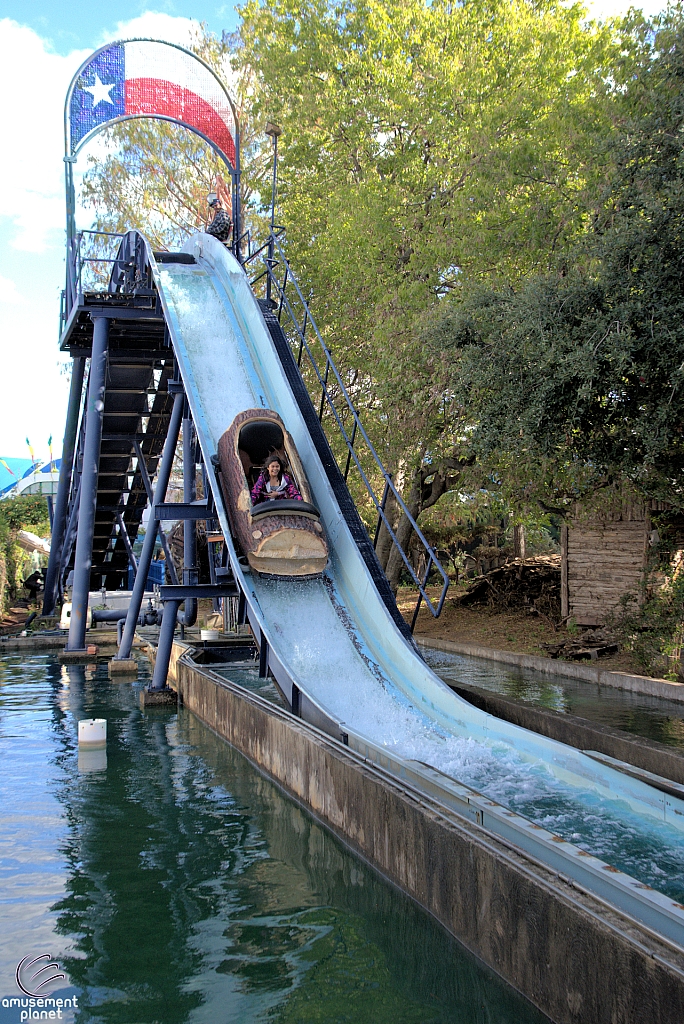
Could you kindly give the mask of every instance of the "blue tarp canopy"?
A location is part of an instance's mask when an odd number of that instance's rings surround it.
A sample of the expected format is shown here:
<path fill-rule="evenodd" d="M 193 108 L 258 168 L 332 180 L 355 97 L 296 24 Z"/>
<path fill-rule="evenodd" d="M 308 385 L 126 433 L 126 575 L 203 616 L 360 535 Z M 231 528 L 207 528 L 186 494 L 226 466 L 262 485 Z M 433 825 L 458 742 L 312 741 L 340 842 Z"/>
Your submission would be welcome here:
<path fill-rule="evenodd" d="M 29 458 L 0 457 L 0 495 L 10 490 L 17 484 L 19 480 L 33 471 L 34 467 L 34 462 Z"/>

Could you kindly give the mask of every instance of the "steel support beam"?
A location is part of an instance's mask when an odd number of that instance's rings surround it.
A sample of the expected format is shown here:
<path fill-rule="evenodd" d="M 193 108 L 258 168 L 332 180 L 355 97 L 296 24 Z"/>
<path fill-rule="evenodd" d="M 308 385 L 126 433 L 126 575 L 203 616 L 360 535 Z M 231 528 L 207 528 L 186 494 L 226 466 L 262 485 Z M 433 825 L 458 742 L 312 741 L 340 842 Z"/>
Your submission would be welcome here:
<path fill-rule="evenodd" d="M 138 616 L 139 615 L 156 541 L 157 533 L 154 516 L 154 507 L 157 501 L 164 501 L 171 472 L 182 419 L 185 399 L 183 393 L 174 395 L 174 403 L 170 419 L 168 431 L 159 468 L 152 506 L 150 521 L 143 544 L 125 626 L 118 652 L 114 660 L 129 660 Z"/>
<path fill-rule="evenodd" d="M 183 467 L 184 507 L 190 511 L 198 508 L 194 504 L 196 497 L 196 464 L 194 427 L 187 408 L 183 423 Z M 198 581 L 196 522 L 186 517 L 184 524 L 184 554 L 183 583 L 187 584 Z M 182 626 L 193 626 L 197 620 L 198 602 L 194 597 L 188 597 L 185 601 L 184 611 L 178 614 L 178 620 Z M 206 519 L 206 500 L 203 511 Z"/>
<path fill-rule="evenodd" d="M 123 542 L 128 556 L 129 562 L 135 574 L 137 571 L 137 562 L 129 536 L 121 512 L 116 512 L 116 519 Z"/>
<path fill-rule="evenodd" d="M 92 558 L 93 535 L 97 500 L 97 487 L 102 429 L 109 332 L 109 320 L 101 317 L 93 317 L 93 340 L 86 409 L 86 425 L 80 487 L 80 494 L 72 595 L 72 610 L 66 651 L 85 651 L 85 637 Z"/>
<path fill-rule="evenodd" d="M 64 573 L 70 559 L 72 551 L 76 538 L 80 498 L 81 478 L 79 473 L 75 496 L 66 531 L 58 571 L 58 587 L 60 600 L 62 598 L 62 594 L 64 583 Z"/>
<path fill-rule="evenodd" d="M 228 583 L 206 584 L 197 584 L 165 585 L 160 588 L 160 597 L 162 601 L 176 600 L 180 602 L 192 599 L 207 599 L 225 597 L 239 597 L 240 590 L 236 582 L 232 581 Z"/>
<path fill-rule="evenodd" d="M 151 508 L 154 504 L 154 496 L 151 481 L 142 450 L 141 444 L 139 440 L 135 440 L 134 443 L 135 452 L 138 460 L 138 466 Z M 178 580 L 169 545 L 165 534 L 160 523 L 158 533 L 162 549 L 164 553 L 166 564 L 172 584 L 177 584 Z"/>
<path fill-rule="evenodd" d="M 73 360 L 68 408 L 62 450 L 60 473 L 51 539 L 51 549 L 46 578 L 44 599 L 42 611 L 43 615 L 53 615 L 58 597 L 60 564 L 65 540 L 67 511 L 72 480 L 75 447 L 81 403 L 82 389 L 85 366 L 85 358 L 79 357 Z"/>
<path fill-rule="evenodd" d="M 164 689 L 166 685 L 175 629 L 180 601 L 171 600 L 165 603 L 159 637 L 152 683 L 149 688 L 151 692 Z"/>
<path fill-rule="evenodd" d="M 189 521 L 207 520 L 208 516 L 208 503 L 204 500 L 198 501 L 191 501 L 161 503 L 155 506 L 155 517 L 161 521 L 177 521 L 182 520 L 186 521 L 185 530 Z"/>

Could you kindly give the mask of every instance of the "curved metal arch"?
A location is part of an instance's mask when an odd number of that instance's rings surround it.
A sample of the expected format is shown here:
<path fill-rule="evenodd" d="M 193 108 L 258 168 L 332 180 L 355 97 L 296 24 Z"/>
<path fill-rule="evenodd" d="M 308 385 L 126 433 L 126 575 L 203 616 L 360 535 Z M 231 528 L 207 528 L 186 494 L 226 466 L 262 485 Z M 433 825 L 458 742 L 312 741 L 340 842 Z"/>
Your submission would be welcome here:
<path fill-rule="evenodd" d="M 83 137 L 74 151 L 67 159 L 73 163 L 84 146 L 91 141 L 97 134 L 115 124 L 131 120 L 147 119 L 167 122 L 175 124 L 198 136 L 212 148 L 216 155 L 223 159 L 233 176 L 235 169 L 227 156 L 223 152 L 220 147 L 199 130 L 178 119 L 170 116 L 144 113 L 146 114 L 139 114 L 121 115 L 99 125 L 94 128 Z"/>
<path fill-rule="evenodd" d="M 135 37 L 128 39 L 122 39 L 111 41 L 92 52 L 89 56 L 80 66 L 71 81 L 66 95 L 64 113 L 65 149 L 65 158 L 74 157 L 80 150 L 86 139 L 92 137 L 95 133 L 93 129 L 79 144 L 76 150 L 72 152 L 70 142 L 70 111 L 71 101 L 76 84 L 80 76 L 87 67 L 98 55 L 115 46 L 121 46 L 129 42 L 150 42 L 171 47 L 191 57 L 204 67 L 216 81 L 226 98 L 231 109 L 235 123 L 236 135 L 235 143 L 236 149 L 236 167 L 233 168 L 226 154 L 222 154 L 232 171 L 239 173 L 239 120 L 235 106 L 224 82 L 209 64 L 204 59 L 181 45 L 148 37 Z M 129 119 L 133 117 L 152 117 L 156 115 L 131 115 Z M 109 124 L 125 118 L 119 118 L 104 123 Z M 172 120 L 171 119 L 158 117 L 158 119 Z"/>
<path fill-rule="evenodd" d="M 75 195 L 73 167 L 82 148 L 105 128 L 115 123 L 141 118 L 165 121 L 178 124 L 204 140 L 225 163 L 230 173 L 233 187 L 233 247 L 240 260 L 239 240 L 241 235 L 240 182 L 240 124 L 235 105 L 222 79 L 204 59 L 181 45 L 149 37 L 134 37 L 111 41 L 92 52 L 80 66 L 72 78 L 66 94 L 64 112 L 66 210 L 67 258 L 67 307 L 74 284 L 72 262 L 76 234 L 75 219 Z M 98 55 L 115 46 L 122 46 L 130 42 L 149 42 L 171 47 L 192 58 L 209 72 L 220 88 L 228 103 L 233 116 L 235 131 L 234 143 L 235 149 L 235 161 L 234 166 L 226 153 L 203 133 L 185 122 L 165 115 L 144 114 L 126 115 L 113 118 L 97 126 L 81 139 L 75 150 L 71 151 L 71 124 L 70 113 L 73 94 L 78 80 L 86 68 Z"/>

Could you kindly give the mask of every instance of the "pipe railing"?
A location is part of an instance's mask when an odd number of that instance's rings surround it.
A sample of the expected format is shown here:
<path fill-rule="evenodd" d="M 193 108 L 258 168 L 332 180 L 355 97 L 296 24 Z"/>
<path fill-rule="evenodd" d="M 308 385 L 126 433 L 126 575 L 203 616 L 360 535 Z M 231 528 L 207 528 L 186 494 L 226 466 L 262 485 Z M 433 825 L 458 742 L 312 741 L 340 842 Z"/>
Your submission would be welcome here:
<path fill-rule="evenodd" d="M 83 229 L 77 233 L 68 256 L 72 264 L 71 271 L 67 276 L 67 286 L 62 303 L 61 320 L 63 326 L 67 319 L 71 310 L 78 302 L 78 296 L 83 292 L 83 273 L 87 265 L 99 263 L 104 264 L 115 264 L 120 262 L 120 256 L 89 256 L 83 254 L 83 248 L 84 236 L 120 239 L 125 237 L 125 233 L 90 229 Z M 107 291 L 108 281 L 103 279 L 101 291 Z"/>
<path fill-rule="evenodd" d="M 412 619 L 411 630 L 415 627 L 420 606 L 422 600 L 435 618 L 441 613 L 449 584 L 448 576 L 384 466 L 362 423 L 356 408 L 311 313 L 307 302 L 288 262 L 279 239 L 282 231 L 271 235 L 266 243 L 252 255 L 250 262 L 266 249 L 270 254 L 263 258 L 264 269 L 252 279 L 252 287 L 265 279 L 269 296 L 275 289 L 278 321 L 286 314 L 291 330 L 289 340 L 305 383 L 307 379 L 302 371 L 302 360 L 305 354 L 321 394 L 311 395 L 321 424 L 327 408 L 347 449 L 346 464 L 343 475 L 346 482 L 353 462 L 376 511 L 375 546 L 383 525 L 419 593 Z M 407 554 L 403 549 L 387 514 L 386 506 L 390 493 L 401 514 L 406 516 L 425 553 L 427 569 L 421 578 L 415 570 Z M 380 473 L 384 483 L 383 496 L 379 498 L 359 456 L 359 437 L 363 443 L 371 464 L 370 474 Z M 430 574 L 434 571 L 441 577 L 442 585 L 436 602 L 427 592 Z M 342 412 L 335 405 L 335 395 L 341 400 Z M 302 312 L 301 321 L 294 309 L 298 305 Z M 351 432 L 346 429 L 345 420 L 352 423 Z"/>

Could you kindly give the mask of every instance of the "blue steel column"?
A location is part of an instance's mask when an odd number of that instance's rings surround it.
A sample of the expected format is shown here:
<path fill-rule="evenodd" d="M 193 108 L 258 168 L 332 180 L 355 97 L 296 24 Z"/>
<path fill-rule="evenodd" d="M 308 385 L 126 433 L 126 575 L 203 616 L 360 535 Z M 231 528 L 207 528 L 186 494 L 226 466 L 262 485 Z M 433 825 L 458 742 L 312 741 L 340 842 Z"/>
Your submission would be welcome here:
<path fill-rule="evenodd" d="M 185 400 L 183 393 L 179 392 L 174 395 L 174 403 L 157 479 L 148 526 L 138 564 L 137 572 L 119 650 L 114 660 L 126 660 L 130 658 L 137 620 L 139 615 L 156 541 L 158 526 L 155 516 L 155 504 L 164 501 L 172 468 L 182 419 Z"/>
<path fill-rule="evenodd" d="M 152 682 L 149 687 L 150 692 L 163 689 L 167 686 L 167 678 L 179 605 L 178 600 L 165 601 L 162 619 Z"/>
<path fill-rule="evenodd" d="M 68 409 L 62 451 L 58 489 L 51 540 L 51 547 L 46 579 L 42 615 L 52 615 L 56 605 L 58 586 L 58 577 L 65 537 L 67 509 L 72 480 L 75 445 L 78 427 L 85 362 L 85 357 L 76 357 L 73 361 Z"/>
<path fill-rule="evenodd" d="M 86 411 L 86 424 L 80 492 L 79 511 L 72 594 L 72 610 L 66 651 L 81 651 L 85 649 L 85 639 L 92 558 L 92 549 L 97 497 L 97 487 L 102 429 L 109 329 L 109 318 L 93 316 L 94 329 Z"/>
<path fill-rule="evenodd" d="M 196 475 L 195 442 L 193 434 L 193 422 L 187 414 L 183 420 L 183 475 L 184 503 L 192 503 L 196 498 Z M 197 548 L 196 521 L 187 519 L 184 523 L 184 555 L 183 584 L 190 585 L 197 583 Z M 178 621 L 184 626 L 193 626 L 197 620 L 198 601 L 193 598 L 186 598 L 184 612 L 178 615 Z"/>

